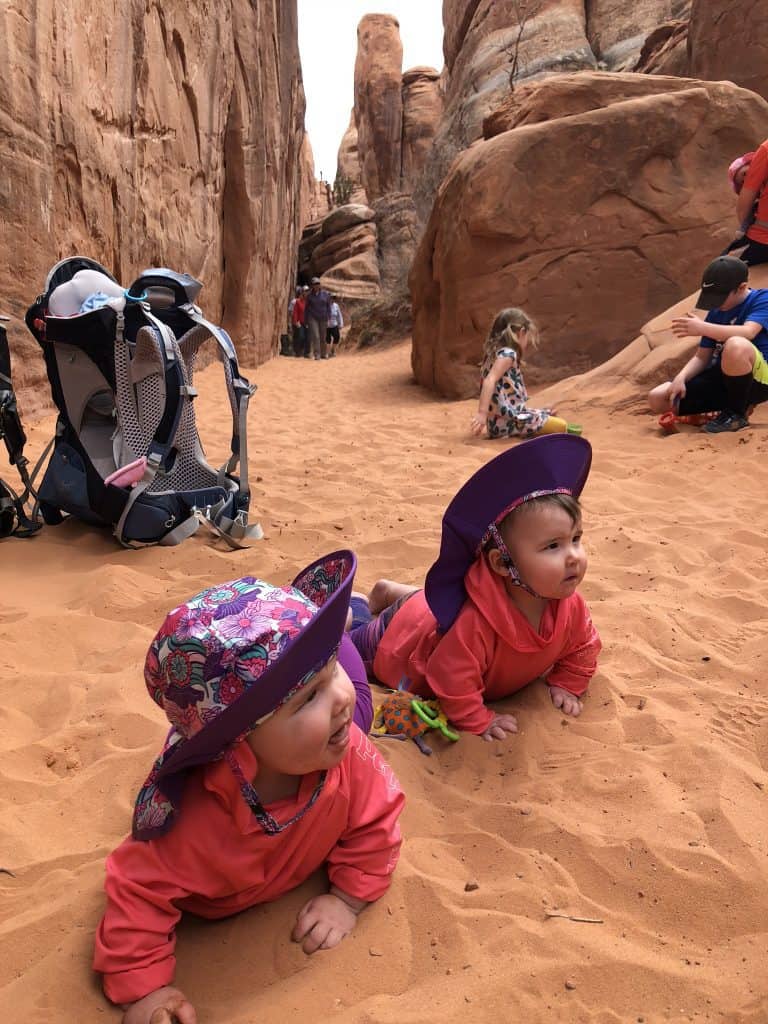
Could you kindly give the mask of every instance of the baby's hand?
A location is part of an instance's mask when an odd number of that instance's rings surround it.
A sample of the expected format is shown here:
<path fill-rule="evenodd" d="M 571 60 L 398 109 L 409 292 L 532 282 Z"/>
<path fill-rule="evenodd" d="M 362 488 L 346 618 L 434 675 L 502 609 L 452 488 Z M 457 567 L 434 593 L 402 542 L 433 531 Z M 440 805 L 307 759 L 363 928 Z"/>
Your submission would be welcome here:
<path fill-rule="evenodd" d="M 568 691 L 558 686 L 552 685 L 549 687 L 551 699 L 555 707 L 559 709 L 564 713 L 574 717 L 578 717 L 582 710 L 582 701 Z"/>
<path fill-rule="evenodd" d="M 122 1024 L 197 1024 L 198 1019 L 194 1008 L 181 991 L 171 986 L 163 986 L 125 1008 Z"/>
<path fill-rule="evenodd" d="M 518 729 L 517 721 L 515 717 L 511 715 L 495 715 L 487 729 L 481 735 L 482 739 L 488 742 L 495 740 L 502 740 L 506 738 L 507 733 L 516 733 Z"/>
<path fill-rule="evenodd" d="M 320 949 L 330 949 L 337 945 L 353 930 L 359 912 L 338 896 L 332 893 L 327 893 L 310 899 L 300 911 L 291 937 L 293 941 L 302 943 L 302 950 L 309 955 Z M 361 904 L 361 908 L 366 905 L 360 901 L 354 901 Z"/>

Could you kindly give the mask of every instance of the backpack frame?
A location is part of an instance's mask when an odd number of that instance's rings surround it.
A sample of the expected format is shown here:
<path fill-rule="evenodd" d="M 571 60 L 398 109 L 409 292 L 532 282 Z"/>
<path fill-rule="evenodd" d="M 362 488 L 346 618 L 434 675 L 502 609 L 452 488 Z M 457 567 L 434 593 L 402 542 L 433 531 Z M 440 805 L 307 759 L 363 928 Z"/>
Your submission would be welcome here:
<path fill-rule="evenodd" d="M 26 324 L 42 349 L 53 400 L 59 411 L 53 452 L 39 489 L 39 507 L 45 524 L 57 525 L 66 513 L 93 525 L 110 525 L 119 542 L 128 547 L 180 543 L 203 523 L 234 547 L 263 536 L 259 524 L 248 525 L 249 503 L 246 420 L 249 400 L 255 389 L 240 372 L 234 347 L 226 331 L 205 319 L 195 302 L 202 286 L 192 277 L 163 267 L 145 270 L 120 299 L 72 316 L 55 316 L 48 309 L 55 288 L 72 280 L 79 270 L 96 270 L 118 284 L 106 269 L 88 257 L 76 256 L 60 261 L 49 272 L 42 292 L 26 313 Z M 218 470 L 207 463 L 198 435 L 193 406 L 195 365 L 201 346 L 214 342 L 223 368 L 233 418 L 229 459 Z M 119 471 L 138 466 L 138 475 L 130 484 L 112 481 Z"/>

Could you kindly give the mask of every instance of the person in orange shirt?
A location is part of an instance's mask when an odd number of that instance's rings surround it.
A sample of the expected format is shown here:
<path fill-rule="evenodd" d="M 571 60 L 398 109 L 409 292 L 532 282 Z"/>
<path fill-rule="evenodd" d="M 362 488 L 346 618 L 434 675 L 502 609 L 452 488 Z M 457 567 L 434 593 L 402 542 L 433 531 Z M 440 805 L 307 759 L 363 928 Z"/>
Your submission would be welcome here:
<path fill-rule="evenodd" d="M 359 913 L 388 890 L 401 843 L 398 820 L 405 799 L 396 778 L 355 722 L 355 690 L 343 665 L 343 637 L 356 562 L 351 551 L 339 551 L 312 564 L 286 589 L 247 576 L 202 592 L 169 614 L 149 649 L 144 673 L 150 695 L 166 712 L 172 728 L 134 807 L 133 834 L 108 857 L 106 868 L 107 906 L 96 935 L 94 968 L 103 974 L 104 993 L 125 1010 L 124 1024 L 197 1024 L 197 1014 L 185 994 L 173 985 L 175 928 L 183 910 L 216 919 L 276 898 L 299 885 L 324 864 L 328 870 L 330 890 L 309 900 L 300 910 L 291 936 L 308 954 L 337 945 L 353 929 Z"/>
<path fill-rule="evenodd" d="M 739 225 L 746 228 L 745 233 L 747 246 L 739 255 L 740 259 L 751 266 L 768 262 L 768 188 L 765 187 L 768 182 L 768 140 L 765 140 L 753 154 L 744 154 L 752 158 L 748 161 L 746 172 L 742 177 L 738 192 L 736 213 Z M 735 176 L 733 182 L 737 188 L 737 180 Z"/>
<path fill-rule="evenodd" d="M 553 705 L 568 715 L 578 716 L 602 646 L 584 601 L 577 591 L 587 567 L 578 497 L 588 477 L 592 449 L 585 439 L 569 434 L 550 434 L 521 443 L 483 466 L 457 493 L 444 513 L 440 554 L 428 573 L 423 591 L 381 580 L 370 594 L 370 611 L 380 614 L 356 626 L 349 635 L 375 678 L 387 686 L 437 698 L 452 725 L 491 742 L 518 731 L 515 716 L 488 708 L 487 702 L 505 698 L 539 677 L 546 679 Z"/>

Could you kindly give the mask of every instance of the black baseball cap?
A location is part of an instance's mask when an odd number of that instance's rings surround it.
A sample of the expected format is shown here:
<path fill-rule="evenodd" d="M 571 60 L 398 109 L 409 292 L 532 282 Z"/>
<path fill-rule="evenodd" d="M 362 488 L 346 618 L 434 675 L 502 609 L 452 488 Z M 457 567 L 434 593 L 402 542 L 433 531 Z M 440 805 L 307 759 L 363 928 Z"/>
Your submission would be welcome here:
<path fill-rule="evenodd" d="M 709 311 L 719 308 L 731 292 L 748 279 L 748 266 L 740 258 L 729 256 L 720 256 L 712 261 L 705 270 L 702 276 L 701 291 L 695 304 L 697 308 Z"/>

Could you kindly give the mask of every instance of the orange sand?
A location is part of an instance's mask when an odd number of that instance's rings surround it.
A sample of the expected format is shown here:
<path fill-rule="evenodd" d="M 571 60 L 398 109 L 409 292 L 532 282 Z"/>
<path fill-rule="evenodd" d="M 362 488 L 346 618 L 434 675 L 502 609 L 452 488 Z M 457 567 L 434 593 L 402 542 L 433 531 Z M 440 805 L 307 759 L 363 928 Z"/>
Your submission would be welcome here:
<path fill-rule="evenodd" d="M 216 924 L 188 920 L 180 929 L 178 981 L 197 1006 L 201 1024 L 285 1024 L 285 1020 L 369 1023 L 719 1021 L 742 1024 L 768 1021 L 765 955 L 768 924 L 768 725 L 765 669 L 768 646 L 768 558 L 763 503 L 768 492 L 768 414 L 758 411 L 752 431 L 711 438 L 692 431 L 661 438 L 652 419 L 590 403 L 589 389 L 569 388 L 560 412 L 583 425 L 595 448 L 594 470 L 584 498 L 591 565 L 584 588 L 605 646 L 583 717 L 569 722 L 553 709 L 541 685 L 504 703 L 520 717 L 521 734 L 500 746 L 467 737 L 425 759 L 413 745 L 384 745 L 408 795 L 401 862 L 389 895 L 363 915 L 353 936 L 338 949 L 308 959 L 288 940 L 295 913 L 319 879 L 273 904 Z M 261 386 L 252 405 L 251 450 L 254 502 L 268 538 L 245 552 L 221 551 L 202 533 L 174 549 L 121 550 L 110 537 L 71 521 L 36 538 L 2 542 L 0 765 L 2 821 L 0 892 L 0 1020 L 6 1024 L 77 1024 L 119 1020 L 90 971 L 92 935 L 101 911 L 103 859 L 128 829 L 132 799 L 164 737 L 164 720 L 143 689 L 142 664 L 147 645 L 168 608 L 204 586 L 250 572 L 282 583 L 317 555 L 348 544 L 358 551 L 360 590 L 383 574 L 419 583 L 436 553 L 442 509 L 458 484 L 502 446 L 466 435 L 474 403 L 444 403 L 411 384 L 407 344 L 381 352 L 346 355 L 322 364 L 278 358 L 251 375 Z M 214 366 L 204 372 L 198 413 L 212 456 L 223 454 L 228 428 Z M 33 455 L 53 429 L 51 417 L 30 431 Z M 547 916 L 548 912 L 600 920 L 594 924 Z"/>

